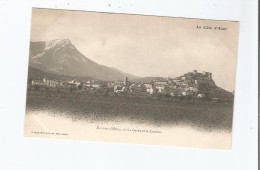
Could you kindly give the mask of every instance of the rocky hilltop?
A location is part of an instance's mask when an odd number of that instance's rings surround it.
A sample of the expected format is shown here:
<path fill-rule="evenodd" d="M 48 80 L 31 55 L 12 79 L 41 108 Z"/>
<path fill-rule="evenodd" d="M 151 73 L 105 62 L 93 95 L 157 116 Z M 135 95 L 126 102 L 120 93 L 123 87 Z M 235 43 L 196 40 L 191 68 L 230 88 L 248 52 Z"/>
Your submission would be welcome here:
<path fill-rule="evenodd" d="M 188 87 L 192 87 L 196 89 L 197 89 L 197 93 L 205 94 L 207 96 L 211 98 L 231 99 L 235 98 L 234 97 L 233 93 L 227 91 L 217 86 L 214 81 L 212 75 L 213 77 L 212 73 L 203 71 L 202 73 L 197 72 L 197 70 L 192 71 L 194 72 L 190 72 L 178 77 L 177 77 L 172 80 L 176 80 L 179 81 L 183 84 L 187 85 Z"/>

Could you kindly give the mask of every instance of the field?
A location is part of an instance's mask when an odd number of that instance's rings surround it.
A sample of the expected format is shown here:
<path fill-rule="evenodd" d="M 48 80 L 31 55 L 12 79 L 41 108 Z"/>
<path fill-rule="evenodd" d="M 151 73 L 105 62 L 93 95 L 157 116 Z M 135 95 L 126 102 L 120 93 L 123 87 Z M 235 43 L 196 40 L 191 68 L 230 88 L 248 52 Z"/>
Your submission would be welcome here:
<path fill-rule="evenodd" d="M 151 97 L 137 97 L 121 95 L 107 96 L 97 94 L 69 92 L 45 91 L 34 91 L 28 90 L 27 95 L 27 101 L 26 112 L 30 113 L 34 111 L 46 111 L 54 116 L 62 116 L 71 118 L 76 120 L 78 119 L 90 122 L 105 122 L 109 121 L 120 122 L 129 122 L 158 127 L 168 127 L 180 125 L 188 125 L 198 129 L 201 129 L 209 131 L 217 131 L 221 130 L 230 131 L 232 127 L 233 103 L 217 103 L 202 101 L 181 101 L 162 99 L 159 100 Z"/>

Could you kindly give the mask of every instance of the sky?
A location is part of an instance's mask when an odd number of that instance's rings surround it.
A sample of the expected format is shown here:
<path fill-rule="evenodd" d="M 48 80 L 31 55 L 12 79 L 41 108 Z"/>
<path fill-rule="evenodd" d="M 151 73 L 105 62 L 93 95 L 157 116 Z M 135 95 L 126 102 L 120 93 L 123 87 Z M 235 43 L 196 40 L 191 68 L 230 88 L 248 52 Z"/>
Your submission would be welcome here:
<path fill-rule="evenodd" d="M 70 39 L 73 45 L 83 54 L 88 58 L 99 64 L 116 68 L 127 73 L 142 77 L 152 76 L 173 77 L 195 70 L 212 72 L 212 77 L 217 85 L 229 91 L 235 90 L 236 66 L 238 38 L 239 22 L 219 21 L 180 18 L 136 15 L 105 13 L 77 11 L 41 9 L 34 8 L 32 12 L 31 37 L 31 41 L 48 41 L 56 39 Z M 216 27 L 226 28 L 225 30 L 213 29 Z M 212 29 L 203 29 L 206 28 L 212 27 Z"/>

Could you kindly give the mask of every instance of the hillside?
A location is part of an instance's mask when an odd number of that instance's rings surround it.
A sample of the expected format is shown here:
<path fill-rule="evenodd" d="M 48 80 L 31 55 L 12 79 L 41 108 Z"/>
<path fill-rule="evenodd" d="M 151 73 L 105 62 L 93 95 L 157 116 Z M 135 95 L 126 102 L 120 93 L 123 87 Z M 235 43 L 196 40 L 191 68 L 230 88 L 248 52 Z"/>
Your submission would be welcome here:
<path fill-rule="evenodd" d="M 80 77 L 92 77 L 96 79 L 105 80 L 123 80 L 126 76 L 130 79 L 134 79 L 138 77 L 125 73 L 116 69 L 100 65 L 91 60 L 86 57 L 76 49 L 76 47 L 72 44 L 70 40 L 67 39 L 63 40 L 55 40 L 44 42 L 43 41 L 37 42 L 30 42 L 30 49 L 29 66 L 40 70 L 46 73 L 61 75 L 75 76 Z"/>
<path fill-rule="evenodd" d="M 61 74 L 61 75 L 49 73 L 44 72 L 38 69 L 31 67 L 29 67 L 28 70 L 28 80 L 32 80 L 32 79 L 36 80 L 45 78 L 59 80 L 66 80 L 64 81 L 70 80 L 77 79 L 81 81 L 88 81 L 94 79 L 91 77 L 83 77 L 73 76 L 65 75 Z"/>
<path fill-rule="evenodd" d="M 208 75 L 210 73 L 204 73 L 206 74 L 200 73 L 196 73 L 190 72 L 178 77 L 174 78 L 177 79 L 181 80 L 183 76 L 184 78 L 185 76 L 185 81 L 188 81 L 195 82 L 195 80 L 198 82 L 197 87 L 198 85 L 199 93 L 201 93 L 206 94 L 208 97 L 213 98 L 230 99 L 234 100 L 234 96 L 233 93 L 227 91 L 221 88 L 216 85 L 213 78 L 212 79 L 212 74 Z"/>
<path fill-rule="evenodd" d="M 215 98 L 228 99 L 233 100 L 234 96 L 233 93 L 227 91 L 221 88 L 216 85 L 213 78 L 207 75 L 205 75 L 202 73 L 198 73 L 198 72 L 194 74 L 193 72 L 190 72 L 174 78 L 169 78 L 170 81 L 178 80 L 185 84 L 187 84 L 191 87 L 195 87 L 199 90 L 198 93 L 206 94 L 209 98 Z M 139 78 L 134 80 L 134 82 L 143 83 L 148 83 L 158 81 L 166 81 L 167 79 L 168 78 L 158 77 L 145 77 L 143 78 Z M 197 84 L 195 84 L 195 79 L 197 82 Z"/>
<path fill-rule="evenodd" d="M 161 77 L 142 77 L 144 78 L 140 78 L 134 79 L 135 82 L 144 83 L 148 83 L 158 81 L 163 81 L 167 80 L 167 78 Z"/>

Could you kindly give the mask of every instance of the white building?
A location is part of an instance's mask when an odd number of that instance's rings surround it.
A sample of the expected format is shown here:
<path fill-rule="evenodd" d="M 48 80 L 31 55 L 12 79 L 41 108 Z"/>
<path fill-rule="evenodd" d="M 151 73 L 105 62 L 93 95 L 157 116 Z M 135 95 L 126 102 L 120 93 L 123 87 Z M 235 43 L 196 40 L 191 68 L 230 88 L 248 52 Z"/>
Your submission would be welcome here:
<path fill-rule="evenodd" d="M 124 86 L 116 85 L 114 87 L 114 92 L 117 93 L 125 92 L 125 87 Z"/>

